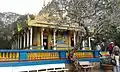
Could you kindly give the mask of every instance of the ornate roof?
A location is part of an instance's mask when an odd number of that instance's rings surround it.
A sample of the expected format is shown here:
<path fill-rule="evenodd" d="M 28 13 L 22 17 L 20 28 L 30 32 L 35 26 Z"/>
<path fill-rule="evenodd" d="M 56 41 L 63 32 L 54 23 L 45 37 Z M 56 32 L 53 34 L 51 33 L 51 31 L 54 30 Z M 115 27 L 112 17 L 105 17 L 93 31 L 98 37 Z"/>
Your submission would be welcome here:
<path fill-rule="evenodd" d="M 64 14 L 63 11 L 62 11 L 58 13 L 55 8 L 52 4 L 54 3 L 52 1 L 51 3 L 44 7 L 35 18 L 35 19 L 30 21 L 28 24 L 30 26 L 44 27 L 55 28 L 61 29 L 76 30 L 81 30 L 82 29 L 81 26 L 80 27 L 78 23 L 73 23 L 69 20 L 67 20 L 67 17 L 61 18 L 62 14 Z"/>

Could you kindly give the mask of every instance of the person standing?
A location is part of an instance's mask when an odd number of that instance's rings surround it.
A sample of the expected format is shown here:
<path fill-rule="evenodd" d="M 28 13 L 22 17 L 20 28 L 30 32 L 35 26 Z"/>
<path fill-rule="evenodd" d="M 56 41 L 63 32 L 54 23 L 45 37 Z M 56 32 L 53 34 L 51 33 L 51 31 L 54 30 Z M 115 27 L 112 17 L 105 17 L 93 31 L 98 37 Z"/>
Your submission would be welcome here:
<path fill-rule="evenodd" d="M 113 42 L 110 42 L 107 47 L 107 49 L 109 52 L 110 56 L 111 56 L 114 44 Z"/>
<path fill-rule="evenodd" d="M 119 55 L 120 57 L 120 48 L 116 45 L 114 46 L 113 47 L 112 54 L 117 55 Z"/>
<path fill-rule="evenodd" d="M 44 49 L 47 49 L 47 43 L 45 42 L 43 43 Z"/>
<path fill-rule="evenodd" d="M 96 48 L 98 49 L 96 50 L 101 50 L 101 48 L 100 44 L 97 44 Z"/>
<path fill-rule="evenodd" d="M 50 41 L 49 45 L 50 43 L 50 48 L 52 51 L 53 47 L 53 41 Z"/>
<path fill-rule="evenodd" d="M 100 47 L 101 45 L 101 50 L 104 51 L 105 51 L 105 46 L 104 42 L 101 42 Z"/>
<path fill-rule="evenodd" d="M 77 72 L 75 71 L 76 69 L 75 68 L 77 67 L 75 67 L 76 55 L 75 56 L 76 49 L 72 49 L 72 51 L 68 53 L 68 57 L 69 65 L 69 72 Z"/>
<path fill-rule="evenodd" d="M 116 44 L 113 48 L 113 49 L 112 53 L 116 62 L 116 66 L 115 64 L 113 71 L 114 69 L 114 72 L 120 72 L 119 67 L 120 67 L 119 62 L 120 57 L 119 59 L 120 54 L 120 50 L 118 46 Z"/>
<path fill-rule="evenodd" d="M 119 67 L 120 67 L 119 62 L 119 55 L 115 55 L 116 65 L 115 67 L 114 65 L 114 72 L 120 72 Z"/>

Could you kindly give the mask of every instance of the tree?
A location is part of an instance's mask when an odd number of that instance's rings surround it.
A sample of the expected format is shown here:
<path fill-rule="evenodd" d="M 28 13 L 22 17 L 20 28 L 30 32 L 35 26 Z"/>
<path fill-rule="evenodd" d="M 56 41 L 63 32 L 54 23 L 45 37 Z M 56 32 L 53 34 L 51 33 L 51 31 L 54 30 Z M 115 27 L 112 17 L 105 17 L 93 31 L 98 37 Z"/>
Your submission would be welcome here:
<path fill-rule="evenodd" d="M 17 18 L 21 15 L 15 13 L 9 12 L 2 12 L 4 13 L 0 13 L 0 42 L 1 46 L 0 44 L 0 49 L 8 49 L 9 47 L 9 50 L 11 46 L 10 45 L 10 41 L 12 34 L 12 25 L 11 25 L 15 20 L 16 22 Z"/>
<path fill-rule="evenodd" d="M 91 37 L 97 35 L 95 34 L 99 34 L 97 33 L 104 35 L 101 37 L 105 38 L 104 37 L 108 38 L 112 37 L 114 40 L 115 38 L 110 35 L 114 34 L 112 35 L 114 36 L 116 33 L 116 27 L 120 25 L 119 22 L 120 24 L 119 20 L 120 12 L 119 0 L 66 0 L 67 2 L 63 4 L 65 8 L 66 12 L 67 10 L 67 15 L 66 15 L 69 19 L 70 17 L 70 21 L 76 23 L 77 23 L 81 26 L 83 26 L 86 31 L 85 30 L 86 34 L 85 32 L 84 35 L 85 33 L 84 38 L 88 38 L 90 35 Z M 92 34 L 89 33 L 89 31 L 88 26 L 96 28 L 94 33 Z"/>
<path fill-rule="evenodd" d="M 49 21 L 53 21 L 55 22 L 57 27 L 56 28 L 59 26 L 63 25 L 68 24 L 69 26 L 73 24 L 77 24 L 79 25 L 78 27 L 82 30 L 79 34 L 81 38 L 80 40 L 80 44 L 83 39 L 87 39 L 89 37 L 95 37 L 99 38 L 101 37 L 97 35 L 101 35 L 102 38 L 106 38 L 106 39 L 110 38 L 114 39 L 116 37 L 111 37 L 111 33 L 113 34 L 117 34 L 115 33 L 116 27 L 117 26 L 119 26 L 120 10 L 120 5 L 119 7 L 120 1 L 118 0 L 54 0 L 46 6 L 45 7 L 41 12 L 48 13 L 48 17 L 52 17 L 47 20 Z M 92 28 L 94 28 L 94 32 L 91 33 L 90 30 Z M 101 38 L 100 41 L 102 40 Z M 115 29 L 114 27 L 115 25 Z"/>

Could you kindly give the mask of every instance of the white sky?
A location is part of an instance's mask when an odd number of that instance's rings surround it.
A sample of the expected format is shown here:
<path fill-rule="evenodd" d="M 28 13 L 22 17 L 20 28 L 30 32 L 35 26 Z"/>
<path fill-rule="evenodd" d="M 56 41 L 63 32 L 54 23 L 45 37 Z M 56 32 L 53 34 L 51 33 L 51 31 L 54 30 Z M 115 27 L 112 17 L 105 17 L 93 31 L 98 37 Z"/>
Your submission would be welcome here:
<path fill-rule="evenodd" d="M 32 14 L 36 14 L 41 10 L 43 6 L 44 0 L 0 0 L 0 12 L 14 12 L 20 14 L 28 14 L 26 13 Z M 45 0 L 46 5 L 48 1 L 52 1 L 50 0 Z"/>

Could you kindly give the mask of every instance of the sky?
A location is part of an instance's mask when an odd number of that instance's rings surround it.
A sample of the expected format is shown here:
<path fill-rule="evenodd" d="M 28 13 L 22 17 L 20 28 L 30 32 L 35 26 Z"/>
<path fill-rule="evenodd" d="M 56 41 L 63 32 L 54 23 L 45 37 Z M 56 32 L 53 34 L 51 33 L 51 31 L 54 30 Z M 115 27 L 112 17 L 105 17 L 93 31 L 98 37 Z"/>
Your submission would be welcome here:
<path fill-rule="evenodd" d="M 44 2 L 46 4 L 50 1 L 52 0 L 0 0 L 0 12 L 14 12 L 20 14 L 29 14 L 27 13 L 32 14 L 36 14 L 42 9 Z"/>

